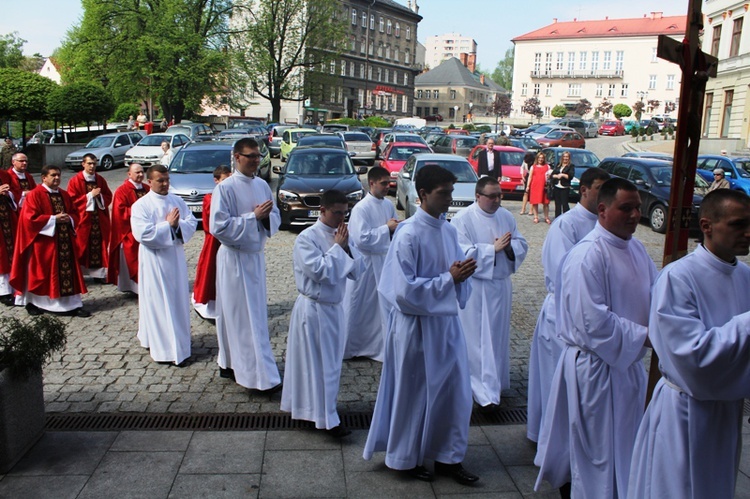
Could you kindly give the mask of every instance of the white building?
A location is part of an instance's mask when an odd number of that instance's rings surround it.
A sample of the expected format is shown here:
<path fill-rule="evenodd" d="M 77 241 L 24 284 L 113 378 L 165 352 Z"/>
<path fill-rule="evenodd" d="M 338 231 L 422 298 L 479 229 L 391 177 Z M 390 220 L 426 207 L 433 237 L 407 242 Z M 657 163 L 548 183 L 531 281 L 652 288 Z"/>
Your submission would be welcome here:
<path fill-rule="evenodd" d="M 449 34 L 437 35 L 428 37 L 425 44 L 426 51 L 425 60 L 426 65 L 430 68 L 435 68 L 440 65 L 444 61 L 454 57 L 458 59 L 462 53 L 467 54 L 473 54 L 476 58 L 477 45 L 476 41 L 470 37 L 465 37 L 458 33 L 447 33 Z"/>
<path fill-rule="evenodd" d="M 590 100 L 594 110 L 605 99 L 614 104 L 623 103 L 631 107 L 639 100 L 643 100 L 645 107 L 643 117 L 659 114 L 669 114 L 676 116 L 679 99 L 681 72 L 678 66 L 656 57 L 658 35 L 665 34 L 681 42 L 686 31 L 686 16 L 662 16 L 662 12 L 653 12 L 648 16 L 630 19 L 576 20 L 561 23 L 555 19 L 552 24 L 513 39 L 515 50 L 513 81 L 513 117 L 529 119 L 521 110 L 526 100 L 532 97 L 538 98 L 545 117 L 549 119 L 551 109 L 558 104 L 571 106 L 583 98 Z"/>
<path fill-rule="evenodd" d="M 51 57 L 46 58 L 43 65 L 39 71 L 39 74 L 59 84 L 61 83 L 61 77 L 58 66 L 55 60 Z"/>

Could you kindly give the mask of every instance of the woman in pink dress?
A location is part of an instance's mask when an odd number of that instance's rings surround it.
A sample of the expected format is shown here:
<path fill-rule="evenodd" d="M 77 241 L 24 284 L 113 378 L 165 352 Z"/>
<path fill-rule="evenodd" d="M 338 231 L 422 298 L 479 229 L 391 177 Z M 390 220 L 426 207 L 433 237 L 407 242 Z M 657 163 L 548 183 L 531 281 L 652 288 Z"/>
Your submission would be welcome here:
<path fill-rule="evenodd" d="M 549 216 L 549 200 L 546 194 L 546 182 L 550 169 L 544 154 L 540 152 L 537 154 L 535 164 L 530 168 L 526 192 L 529 192 L 529 200 L 534 218 L 534 223 L 539 223 L 538 210 L 538 205 L 542 203 L 545 220 L 547 224 L 551 223 Z"/>

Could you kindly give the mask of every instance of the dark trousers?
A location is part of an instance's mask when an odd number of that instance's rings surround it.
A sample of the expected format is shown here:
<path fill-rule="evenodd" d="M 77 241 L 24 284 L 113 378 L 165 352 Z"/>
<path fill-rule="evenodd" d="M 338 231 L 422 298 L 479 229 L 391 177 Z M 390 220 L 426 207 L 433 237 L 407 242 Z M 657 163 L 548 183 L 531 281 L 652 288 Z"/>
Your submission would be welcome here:
<path fill-rule="evenodd" d="M 555 187 L 554 190 L 555 214 L 555 218 L 566 212 L 570 210 L 569 203 L 569 188 L 567 187 L 561 188 Z"/>

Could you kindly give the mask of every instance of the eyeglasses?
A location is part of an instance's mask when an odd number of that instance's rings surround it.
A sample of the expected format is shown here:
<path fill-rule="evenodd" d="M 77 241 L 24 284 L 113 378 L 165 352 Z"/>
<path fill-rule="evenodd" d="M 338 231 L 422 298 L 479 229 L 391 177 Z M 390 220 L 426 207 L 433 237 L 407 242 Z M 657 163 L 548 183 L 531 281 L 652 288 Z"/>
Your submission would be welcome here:
<path fill-rule="evenodd" d="M 256 160 L 261 158 L 261 155 L 257 153 L 246 154 L 237 152 L 236 154 L 252 160 Z"/>
<path fill-rule="evenodd" d="M 714 173 L 714 176 L 725 176 L 721 173 Z"/>
<path fill-rule="evenodd" d="M 481 193 L 477 193 L 478 195 L 483 196 L 494 201 L 501 200 L 502 198 L 502 193 L 490 194 L 491 195 L 486 194 L 479 192 Z"/>

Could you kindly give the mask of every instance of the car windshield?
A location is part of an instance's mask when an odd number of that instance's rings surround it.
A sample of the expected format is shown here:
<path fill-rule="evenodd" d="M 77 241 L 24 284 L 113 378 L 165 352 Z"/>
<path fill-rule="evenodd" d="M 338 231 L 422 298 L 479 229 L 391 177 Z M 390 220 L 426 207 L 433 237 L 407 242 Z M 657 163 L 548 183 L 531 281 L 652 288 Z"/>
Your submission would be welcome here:
<path fill-rule="evenodd" d="M 522 164 L 525 152 L 501 152 L 501 165 L 508 165 L 519 166 Z"/>
<path fill-rule="evenodd" d="M 290 132 L 290 134 L 292 138 L 292 142 L 297 142 L 299 138 L 300 138 L 306 135 L 311 135 L 317 133 L 316 131 L 311 130 L 308 130 L 304 131 Z"/>
<path fill-rule="evenodd" d="M 744 159 L 739 159 L 733 160 L 737 168 L 739 176 L 743 178 L 750 178 L 750 159 L 742 158 Z"/>
<path fill-rule="evenodd" d="M 429 152 L 427 148 L 423 147 L 411 146 L 399 146 L 391 149 L 387 159 L 392 160 L 400 160 L 404 161 L 408 159 L 411 155 L 420 153 Z"/>
<path fill-rule="evenodd" d="M 559 139 L 563 137 L 564 136 L 564 132 L 558 131 L 553 131 L 548 133 L 545 137 L 545 138 L 550 139 Z"/>
<path fill-rule="evenodd" d="M 477 178 L 476 174 L 468 161 L 444 160 L 428 160 L 423 162 L 420 162 L 415 170 L 415 176 L 419 168 L 425 166 L 430 165 L 439 166 L 453 173 L 456 177 L 459 183 L 477 183 Z"/>
<path fill-rule="evenodd" d="M 357 141 L 371 142 L 371 141 L 367 135 L 363 133 L 345 133 L 344 136 L 344 140 L 348 142 Z"/>
<path fill-rule="evenodd" d="M 524 145 L 528 148 L 540 148 L 540 144 L 534 139 L 529 137 L 523 137 L 521 140 Z"/>
<path fill-rule="evenodd" d="M 455 139 L 455 144 L 456 148 L 471 148 L 477 145 L 478 142 L 478 138 L 462 138 L 458 139 Z"/>
<path fill-rule="evenodd" d="M 588 167 L 592 167 L 597 166 L 600 162 L 599 158 L 593 153 L 588 151 L 568 151 L 571 155 L 571 163 L 576 166 Z"/>
<path fill-rule="evenodd" d="M 325 137 L 317 136 L 308 136 L 306 137 L 302 137 L 298 142 L 298 147 L 303 146 L 329 147 L 333 147 L 343 149 L 345 148 L 343 144 L 341 139 L 335 136 L 323 136 Z"/>
<path fill-rule="evenodd" d="M 286 168 L 286 174 L 299 175 L 305 176 L 308 175 L 353 175 L 355 172 L 348 154 L 314 153 L 307 152 L 303 154 L 294 154 L 289 157 Z"/>
<path fill-rule="evenodd" d="M 169 127 L 169 131 L 172 132 L 179 132 L 189 136 L 190 134 L 191 129 L 189 127 L 179 126 L 171 126 L 173 127 Z"/>
<path fill-rule="evenodd" d="M 216 167 L 221 166 L 231 167 L 231 149 L 212 150 L 198 149 L 189 149 L 185 148 L 180 150 L 170 164 L 169 171 L 176 173 L 213 173 Z"/>
<path fill-rule="evenodd" d="M 171 137 L 166 135 L 149 135 L 140 140 L 138 144 L 140 146 L 160 146 L 162 142 L 167 141 L 165 142 L 171 143 Z"/>
<path fill-rule="evenodd" d="M 605 121 L 604 125 L 609 126 L 617 126 L 618 124 L 618 122 L 614 121 Z"/>
<path fill-rule="evenodd" d="M 534 133 L 541 134 L 545 134 L 553 130 L 553 128 L 549 126 L 542 126 L 534 130 Z"/>
<path fill-rule="evenodd" d="M 85 149 L 90 149 L 110 147 L 114 141 L 115 137 L 97 137 L 88 143 L 85 147 Z"/>
<path fill-rule="evenodd" d="M 671 164 L 665 164 L 665 166 L 651 168 L 651 172 L 659 185 L 671 185 L 672 173 L 672 169 L 673 169 Z"/>

